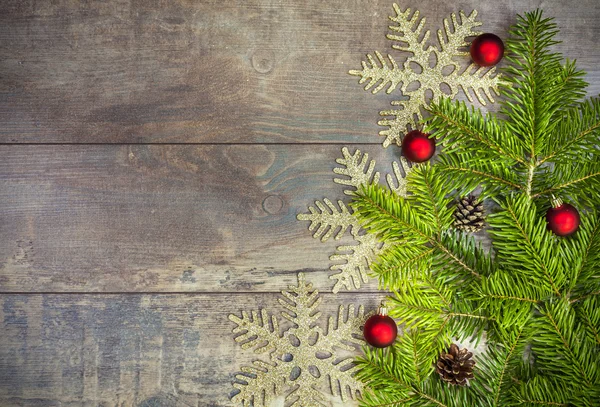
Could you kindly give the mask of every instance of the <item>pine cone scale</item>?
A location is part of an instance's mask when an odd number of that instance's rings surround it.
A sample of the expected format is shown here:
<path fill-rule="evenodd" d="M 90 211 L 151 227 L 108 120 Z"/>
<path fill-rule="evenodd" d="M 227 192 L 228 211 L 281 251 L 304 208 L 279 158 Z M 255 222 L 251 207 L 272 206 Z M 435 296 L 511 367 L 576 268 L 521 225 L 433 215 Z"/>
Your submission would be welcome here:
<path fill-rule="evenodd" d="M 464 386 L 468 384 L 468 380 L 474 378 L 473 368 L 476 362 L 472 358 L 473 354 L 466 349 L 459 349 L 456 344 L 452 344 L 447 353 L 442 353 L 439 357 L 436 363 L 436 371 L 440 376 L 441 379 L 451 385 L 457 385 Z"/>
<path fill-rule="evenodd" d="M 485 224 L 485 213 L 483 204 L 479 202 L 477 197 L 470 195 L 461 199 L 456 203 L 456 208 L 454 214 L 454 228 L 468 232 L 476 232 L 482 229 Z"/>

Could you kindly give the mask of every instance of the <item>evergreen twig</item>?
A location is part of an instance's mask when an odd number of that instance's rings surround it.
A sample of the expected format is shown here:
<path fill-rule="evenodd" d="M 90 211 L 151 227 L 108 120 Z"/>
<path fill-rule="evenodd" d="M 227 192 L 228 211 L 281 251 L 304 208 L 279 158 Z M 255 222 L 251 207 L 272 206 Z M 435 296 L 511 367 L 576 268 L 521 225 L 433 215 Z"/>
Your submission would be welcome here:
<path fill-rule="evenodd" d="M 425 131 L 435 134 L 444 147 L 436 164 L 415 165 L 408 178 L 408 196 L 401 196 L 373 183 L 361 187 L 351 205 L 362 226 L 387 245 L 371 268 L 378 277 L 381 287 L 395 291 L 389 302 L 390 314 L 404 324 L 404 333 L 392 348 L 382 351 L 366 350 L 365 357 L 358 359 L 358 376 L 371 390 L 363 396 L 362 406 L 600 406 L 600 213 L 597 202 L 600 195 L 600 98 L 581 101 L 587 84 L 572 60 L 563 64 L 561 55 L 552 51 L 559 28 L 539 10 L 518 17 L 507 42 L 507 65 L 503 70 L 502 107 L 499 115 L 482 113 L 445 97 L 431 104 Z M 434 372 L 432 364 L 455 338 L 475 339 L 486 338 L 486 351 L 476 356 L 475 378 L 468 388 L 446 387 Z M 475 244 L 474 237 L 452 230 L 453 196 L 467 194 L 478 188 L 497 204 L 497 211 L 488 217 L 488 233 L 493 245 L 489 251 Z M 582 219 L 579 231 L 569 238 L 559 238 L 548 231 L 544 216 L 550 194 L 555 194 L 579 207 Z"/>

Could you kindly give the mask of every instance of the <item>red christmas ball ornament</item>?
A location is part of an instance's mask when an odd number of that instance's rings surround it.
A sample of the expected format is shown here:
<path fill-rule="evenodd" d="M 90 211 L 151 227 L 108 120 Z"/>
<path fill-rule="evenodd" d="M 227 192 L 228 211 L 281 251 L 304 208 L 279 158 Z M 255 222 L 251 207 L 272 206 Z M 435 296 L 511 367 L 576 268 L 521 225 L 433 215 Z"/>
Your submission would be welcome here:
<path fill-rule="evenodd" d="M 552 207 L 547 210 L 546 219 L 548 223 L 548 228 L 555 234 L 562 237 L 568 236 L 574 233 L 578 230 L 580 222 L 580 216 L 576 208 L 567 203 L 563 203 L 561 199 L 553 197 L 552 203 Z"/>
<path fill-rule="evenodd" d="M 504 52 L 504 45 L 501 39 L 494 34 L 489 33 L 485 33 L 476 37 L 471 44 L 470 49 L 470 53 L 473 60 L 478 65 L 486 67 L 496 65 L 503 58 Z"/>
<path fill-rule="evenodd" d="M 433 138 L 429 138 L 429 134 L 425 134 L 418 130 L 413 130 L 406 134 L 403 139 L 401 148 L 403 156 L 410 161 L 420 163 L 429 160 L 434 155 L 436 147 L 435 141 Z"/>
<path fill-rule="evenodd" d="M 397 336 L 397 326 L 395 321 L 387 315 L 387 308 L 383 304 L 379 308 L 377 314 L 368 318 L 364 325 L 364 329 L 363 331 L 365 340 L 373 347 L 384 348 L 393 344 Z"/>

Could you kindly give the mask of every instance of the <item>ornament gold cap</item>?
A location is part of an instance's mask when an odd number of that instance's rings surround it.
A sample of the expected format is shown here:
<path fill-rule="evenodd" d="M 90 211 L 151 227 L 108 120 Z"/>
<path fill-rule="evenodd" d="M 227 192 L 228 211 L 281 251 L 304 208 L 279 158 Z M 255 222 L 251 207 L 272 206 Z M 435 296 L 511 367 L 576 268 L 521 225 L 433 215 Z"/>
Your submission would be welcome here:
<path fill-rule="evenodd" d="M 378 315 L 385 316 L 388 314 L 388 309 L 386 306 L 384 301 L 383 300 L 378 308 Z"/>
<path fill-rule="evenodd" d="M 552 196 L 551 204 L 553 208 L 557 208 L 563 205 L 563 203 L 562 199 L 558 198 L 553 195 Z"/>

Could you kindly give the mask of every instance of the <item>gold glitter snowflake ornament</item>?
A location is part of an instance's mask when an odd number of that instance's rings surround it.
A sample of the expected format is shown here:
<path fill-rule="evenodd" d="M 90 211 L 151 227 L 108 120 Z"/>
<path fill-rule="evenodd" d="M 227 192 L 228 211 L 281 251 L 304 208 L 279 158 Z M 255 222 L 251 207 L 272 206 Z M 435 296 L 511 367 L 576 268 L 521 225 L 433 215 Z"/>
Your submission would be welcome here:
<path fill-rule="evenodd" d="M 472 29 L 483 24 L 475 20 L 478 12 L 474 11 L 468 16 L 460 11 L 460 22 L 454 13 L 451 14 L 451 24 L 444 18 L 444 32 L 438 29 L 437 36 L 439 47 L 427 46 L 431 31 L 422 32 L 426 19 L 420 19 L 418 10 L 410 18 L 411 10 L 407 8 L 403 13 L 398 5 L 394 4 L 396 15 L 389 18 L 395 24 L 388 27 L 394 32 L 386 37 L 393 42 L 392 48 L 413 54 L 400 67 L 392 56 L 388 55 L 389 64 L 379 52 L 375 52 L 376 59 L 370 55 L 362 63 L 362 70 L 351 70 L 349 74 L 361 77 L 359 83 L 367 83 L 365 90 L 373 88 L 372 93 L 377 93 L 387 86 L 388 95 L 397 89 L 408 99 L 393 101 L 392 105 L 401 108 L 381 111 L 380 115 L 388 118 L 378 121 L 378 125 L 390 127 L 379 134 L 386 137 L 382 146 L 387 147 L 393 143 L 400 145 L 403 135 L 417 124 L 422 118 L 422 108 L 427 107 L 428 101 L 437 101 L 441 96 L 455 97 L 461 88 L 469 101 L 473 103 L 472 92 L 482 105 L 486 105 L 486 98 L 493 103 L 492 91 L 498 95 L 499 76 L 495 74 L 495 69 L 480 68 L 471 63 L 464 71 L 455 58 L 462 57 L 463 62 L 469 54 L 466 48 L 469 44 L 465 39 L 482 34 Z"/>
<path fill-rule="evenodd" d="M 306 283 L 303 274 L 298 273 L 298 286 L 290 286 L 288 291 L 282 291 L 283 298 L 278 301 L 287 310 L 280 313 L 282 317 L 294 325 L 281 333 L 278 317 L 269 315 L 266 310 L 254 311 L 250 315 L 243 310 L 241 318 L 232 314 L 228 318 L 237 325 L 233 330 L 237 342 L 241 344 L 242 349 L 253 349 L 256 354 L 266 354 L 265 358 L 253 362 L 252 366 L 242 367 L 242 373 L 236 375 L 236 381 L 233 385 L 239 392 L 231 400 L 236 403 L 240 403 L 245 407 L 266 407 L 283 397 L 285 406 L 303 407 L 328 406 L 337 399 L 347 405 L 348 400 L 355 400 L 360 394 L 363 385 L 353 377 L 356 369 L 352 363 L 353 357 L 363 341 L 361 327 L 365 320 L 364 309 L 361 304 L 356 314 L 353 304 L 348 307 L 347 318 L 344 306 L 340 306 L 336 323 L 333 317 L 329 317 L 326 331 L 316 324 L 322 314 L 317 311 L 322 301 L 317 292 L 310 283 Z M 329 396 L 322 390 L 326 384 L 329 388 Z"/>
<path fill-rule="evenodd" d="M 351 210 L 339 199 L 337 203 L 340 209 L 330 200 L 326 198 L 322 201 L 315 201 L 315 207 L 309 205 L 309 213 L 297 214 L 297 220 L 310 221 L 309 230 L 313 232 L 313 236 L 325 242 L 333 235 L 337 241 L 344 236 L 345 232 L 349 231 L 356 244 L 337 247 L 337 252 L 329 257 L 335 264 L 330 268 L 337 272 L 329 277 L 336 281 L 333 290 L 334 294 L 343 289 L 350 290 L 359 289 L 363 283 L 367 283 L 369 266 L 383 250 L 384 246 L 377 239 L 375 235 L 366 233 L 361 227 L 357 218 L 353 216 Z M 338 166 L 332 171 L 341 178 L 334 178 L 334 182 L 347 187 L 343 192 L 347 195 L 352 195 L 362 186 L 379 182 L 380 174 L 375 168 L 375 160 L 369 160 L 369 156 L 357 149 L 352 155 L 347 148 L 343 146 L 342 153 L 343 157 L 336 160 Z M 392 166 L 394 175 L 386 174 L 386 180 L 389 188 L 401 196 L 406 196 L 406 175 L 411 170 L 407 161 L 401 156 L 400 163 L 393 161 Z"/>

